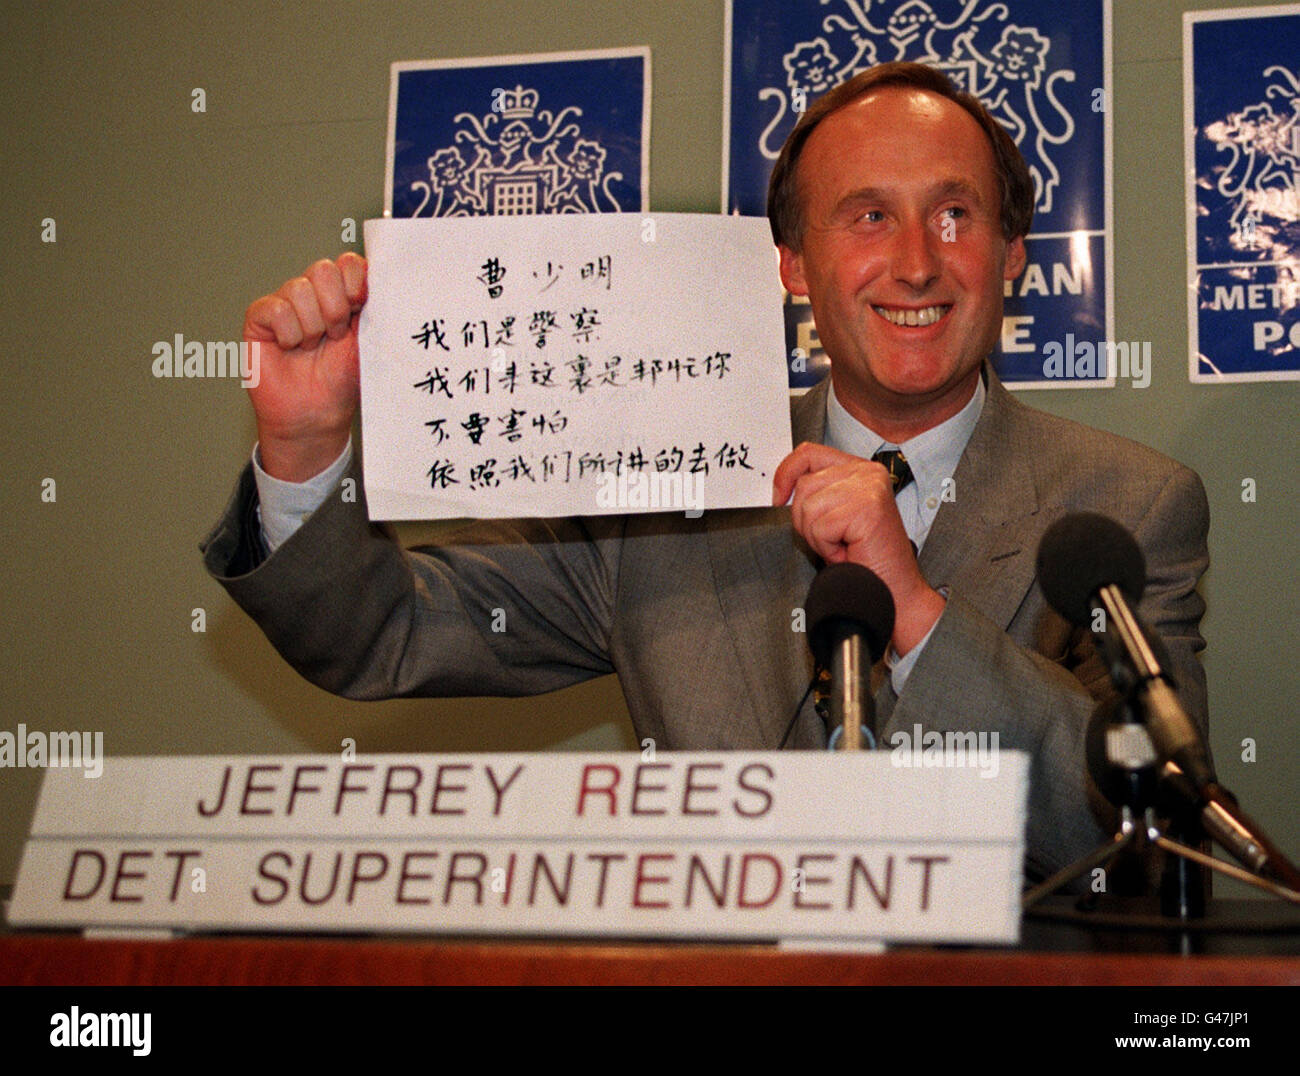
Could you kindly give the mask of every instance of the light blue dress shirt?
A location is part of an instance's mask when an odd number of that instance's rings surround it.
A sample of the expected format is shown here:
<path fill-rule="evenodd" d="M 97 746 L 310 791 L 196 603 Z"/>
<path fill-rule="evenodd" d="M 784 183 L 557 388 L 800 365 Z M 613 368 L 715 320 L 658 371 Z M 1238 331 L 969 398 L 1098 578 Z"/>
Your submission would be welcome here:
<path fill-rule="evenodd" d="M 832 390 L 827 396 L 826 444 L 840 451 L 867 459 L 883 448 L 901 448 L 915 479 L 897 493 L 896 501 L 906 534 L 920 552 L 943 500 L 955 500 L 956 488 L 952 477 L 981 414 L 987 392 L 981 377 L 971 398 L 962 410 L 944 422 L 899 445 L 890 443 L 850 415 Z M 901 658 L 890 648 L 886 658 L 895 692 L 900 694 L 908 676 L 933 632 L 933 626 L 922 641 Z"/>
<path fill-rule="evenodd" d="M 252 457 L 254 476 L 259 498 L 258 510 L 263 540 L 268 552 L 272 552 L 289 538 L 324 501 L 339 484 L 351 461 L 352 455 L 352 443 L 351 437 L 340 456 L 323 472 L 301 483 L 279 480 L 267 474 L 261 467 L 259 446 L 255 446 Z"/>

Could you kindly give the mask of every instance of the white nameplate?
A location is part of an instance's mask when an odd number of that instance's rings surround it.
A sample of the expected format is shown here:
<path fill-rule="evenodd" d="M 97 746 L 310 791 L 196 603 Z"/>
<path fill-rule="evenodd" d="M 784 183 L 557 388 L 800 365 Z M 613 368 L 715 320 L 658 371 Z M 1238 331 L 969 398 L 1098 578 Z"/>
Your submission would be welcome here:
<path fill-rule="evenodd" d="M 752 939 L 853 939 L 1009 943 L 1018 940 L 1028 756 L 1003 750 L 994 759 L 935 768 L 900 766 L 894 752 L 835 754 L 804 752 L 660 753 L 652 762 L 637 753 L 429 755 L 110 758 L 94 781 L 73 770 L 47 770 L 9 912 L 13 926 L 132 926 L 209 930 L 355 931 Z"/>
<path fill-rule="evenodd" d="M 770 506 L 774 468 L 791 449 L 788 382 L 776 256 L 766 220 L 707 214 L 593 214 L 366 221 L 369 294 L 359 326 L 364 477 L 372 519 L 581 515 Z"/>

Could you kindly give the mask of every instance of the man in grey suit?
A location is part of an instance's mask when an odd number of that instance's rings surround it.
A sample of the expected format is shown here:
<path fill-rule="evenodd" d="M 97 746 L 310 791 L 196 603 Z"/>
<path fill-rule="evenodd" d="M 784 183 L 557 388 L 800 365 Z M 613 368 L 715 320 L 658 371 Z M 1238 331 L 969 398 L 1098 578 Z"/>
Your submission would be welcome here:
<path fill-rule="evenodd" d="M 773 170 L 768 206 L 785 285 L 811 302 L 832 375 L 792 407 L 795 448 L 774 475 L 773 508 L 707 512 L 697 520 L 669 514 L 478 523 L 450 542 L 407 552 L 367 519 L 364 499 L 339 495 L 342 477 L 360 478 L 351 459 L 350 430 L 358 401 L 357 316 L 366 298 L 365 262 L 354 254 L 319 263 L 248 308 L 244 336 L 261 343 L 262 379 L 251 391 L 260 443 L 225 516 L 204 543 L 206 565 L 304 677 L 349 697 L 535 694 L 616 670 L 638 734 L 665 749 L 822 747 L 826 727 L 804 695 L 812 671 L 799 611 L 819 562 L 864 563 L 886 583 L 898 609 L 889 655 L 875 672 L 878 729 L 885 744 L 898 732 L 988 731 L 1032 756 L 1026 871 L 1041 879 L 1105 840 L 1108 820 L 1084 771 L 1083 733 L 1095 704 L 1109 692 L 1108 676 L 1085 637 L 1047 609 L 1033 573 L 1037 543 L 1050 524 L 1072 510 L 1104 511 L 1133 532 L 1147 559 L 1149 582 L 1140 611 L 1166 642 L 1188 712 L 1206 730 L 1197 583 L 1207 564 L 1208 507 L 1200 480 L 1188 469 L 1140 445 L 1028 409 L 1008 394 L 985 363 L 1001 328 L 1003 285 L 1024 269 L 1033 185 L 1014 143 L 985 110 L 928 66 L 888 63 L 823 96 L 801 119 Z M 871 458 L 879 448 L 902 450 L 910 471 L 897 491 L 886 467 Z"/>

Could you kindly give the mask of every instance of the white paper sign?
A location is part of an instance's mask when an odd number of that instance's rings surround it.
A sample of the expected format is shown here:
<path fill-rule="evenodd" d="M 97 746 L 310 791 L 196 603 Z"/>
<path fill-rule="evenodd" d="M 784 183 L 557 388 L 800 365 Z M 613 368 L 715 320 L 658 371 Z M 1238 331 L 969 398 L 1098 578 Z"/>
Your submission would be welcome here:
<path fill-rule="evenodd" d="M 67 770 L 47 770 L 8 917 L 14 926 L 98 926 L 630 936 L 1014 942 L 1018 936 L 1028 765 L 1023 753 L 1000 752 L 995 766 L 902 767 L 894 753 L 730 752 L 661 754 L 652 762 L 637 754 L 491 754 L 456 756 L 110 758 L 96 781 Z"/>
<path fill-rule="evenodd" d="M 370 292 L 360 323 L 364 475 L 371 519 L 490 518 L 769 506 L 773 469 L 791 448 L 781 295 L 768 224 L 762 219 L 680 214 L 573 214 L 433 220 L 370 220 L 365 226 Z"/>

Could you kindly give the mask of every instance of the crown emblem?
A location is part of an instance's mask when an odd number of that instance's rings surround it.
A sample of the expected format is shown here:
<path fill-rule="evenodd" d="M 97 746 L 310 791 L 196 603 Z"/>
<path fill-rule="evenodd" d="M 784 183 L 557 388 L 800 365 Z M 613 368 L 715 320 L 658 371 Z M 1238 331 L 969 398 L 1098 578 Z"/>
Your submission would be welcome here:
<path fill-rule="evenodd" d="M 507 90 L 500 94 L 500 113 L 504 119 L 532 119 L 540 102 L 540 95 L 536 90 L 526 89 L 518 84 L 513 91 Z"/>

